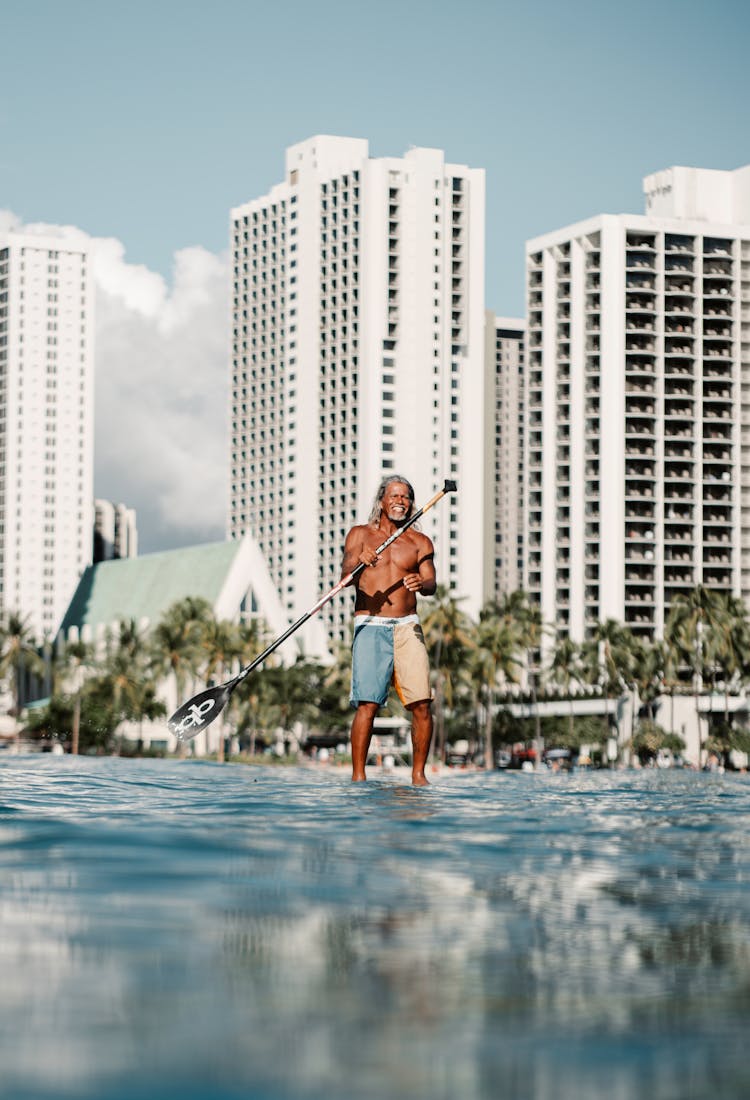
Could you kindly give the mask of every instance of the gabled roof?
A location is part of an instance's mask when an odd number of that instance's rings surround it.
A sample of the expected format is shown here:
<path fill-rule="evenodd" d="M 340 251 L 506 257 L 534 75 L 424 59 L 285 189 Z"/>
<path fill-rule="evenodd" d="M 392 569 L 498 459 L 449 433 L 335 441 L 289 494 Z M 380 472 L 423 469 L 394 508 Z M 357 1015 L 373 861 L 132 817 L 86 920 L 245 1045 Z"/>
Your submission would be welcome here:
<path fill-rule="evenodd" d="M 102 562 L 88 567 L 83 574 L 59 629 L 66 635 L 72 626 L 81 630 L 85 625 L 95 630 L 99 623 L 108 626 L 120 619 L 148 620 L 153 625 L 172 604 L 187 597 L 203 597 L 214 607 L 222 592 L 232 564 L 242 545 L 240 541 L 227 541 L 150 554 L 134 558 Z"/>
<path fill-rule="evenodd" d="M 247 534 L 240 539 L 201 545 L 125 559 L 103 562 L 88 567 L 83 574 L 60 627 L 58 637 L 80 636 L 87 640 L 94 640 L 123 619 L 154 626 L 171 605 L 188 597 L 203 598 L 210 604 L 217 618 L 239 621 L 242 616 L 251 612 L 260 615 L 272 637 L 286 633 L 290 623 L 261 551 L 251 535 Z M 324 625 L 320 617 L 314 616 L 282 644 L 278 652 L 283 659 L 291 661 L 300 653 L 321 659 L 330 659 Z"/>

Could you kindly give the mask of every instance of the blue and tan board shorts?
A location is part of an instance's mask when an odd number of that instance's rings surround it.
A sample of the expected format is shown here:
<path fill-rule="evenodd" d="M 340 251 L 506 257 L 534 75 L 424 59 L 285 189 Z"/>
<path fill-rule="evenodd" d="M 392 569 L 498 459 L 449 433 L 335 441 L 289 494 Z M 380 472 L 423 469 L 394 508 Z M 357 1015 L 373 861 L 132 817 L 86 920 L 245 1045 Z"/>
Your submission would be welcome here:
<path fill-rule="evenodd" d="M 382 707 L 385 703 L 392 683 L 405 707 L 431 698 L 428 657 L 419 617 L 415 614 L 398 618 L 391 618 L 365 615 L 355 616 L 352 652 L 352 680 L 350 702 L 354 708 L 361 702 L 373 702 Z"/>

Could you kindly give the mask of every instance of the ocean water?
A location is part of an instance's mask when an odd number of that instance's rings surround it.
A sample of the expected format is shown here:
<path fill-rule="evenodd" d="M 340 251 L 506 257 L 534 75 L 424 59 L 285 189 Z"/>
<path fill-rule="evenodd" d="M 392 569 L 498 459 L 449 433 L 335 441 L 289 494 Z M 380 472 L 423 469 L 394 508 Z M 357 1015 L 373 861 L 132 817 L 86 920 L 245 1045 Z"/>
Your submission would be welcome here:
<path fill-rule="evenodd" d="M 429 789 L 411 789 L 407 777 L 389 776 L 352 787 L 345 769 L 259 768 L 180 762 L 33 756 L 0 760 L 0 1096 L 12 1100 L 202 1100 L 395 1098 L 541 1100 L 681 1100 L 750 1097 L 750 777 L 680 772 L 598 773 L 577 775 L 465 774 L 438 778 Z"/>

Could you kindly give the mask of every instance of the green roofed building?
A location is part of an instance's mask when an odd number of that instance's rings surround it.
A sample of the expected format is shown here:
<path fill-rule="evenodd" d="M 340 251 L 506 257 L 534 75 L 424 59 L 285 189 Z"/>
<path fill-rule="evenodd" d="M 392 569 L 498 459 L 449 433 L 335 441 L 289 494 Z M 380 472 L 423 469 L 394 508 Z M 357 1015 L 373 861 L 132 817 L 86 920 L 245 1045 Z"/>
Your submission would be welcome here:
<path fill-rule="evenodd" d="M 188 597 L 203 598 L 210 603 L 217 619 L 241 620 L 256 615 L 263 620 L 271 637 L 279 637 L 290 625 L 260 549 L 249 534 L 241 539 L 195 546 L 119 560 L 101 562 L 86 568 L 65 614 L 58 635 L 58 641 L 82 640 L 97 643 L 122 620 L 132 620 L 145 631 L 155 625 L 172 605 Z M 280 647 L 276 654 L 287 664 L 301 654 L 326 660 L 328 652 L 322 620 L 313 617 Z M 133 732 L 147 741 L 161 738 L 172 741 L 163 723 L 157 732 L 143 729 Z M 177 706 L 173 684 L 165 684 L 160 693 L 171 710 Z"/>

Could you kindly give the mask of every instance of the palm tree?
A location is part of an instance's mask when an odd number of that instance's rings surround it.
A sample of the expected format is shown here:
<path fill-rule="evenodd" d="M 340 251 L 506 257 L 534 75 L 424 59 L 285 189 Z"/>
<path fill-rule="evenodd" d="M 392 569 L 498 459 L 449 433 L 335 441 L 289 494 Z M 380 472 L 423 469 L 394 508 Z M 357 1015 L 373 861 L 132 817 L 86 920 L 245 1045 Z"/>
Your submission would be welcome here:
<path fill-rule="evenodd" d="M 724 687 L 724 724 L 729 725 L 729 712 L 728 697 L 733 684 L 739 686 L 747 680 L 746 667 L 746 656 L 750 651 L 750 623 L 744 601 L 727 593 L 722 596 L 726 612 L 716 627 L 716 656 L 718 667 Z"/>
<path fill-rule="evenodd" d="M 674 735 L 674 706 L 675 694 L 680 686 L 681 682 L 679 674 L 680 656 L 679 651 L 671 632 L 667 630 L 663 639 L 653 645 L 658 656 L 660 668 L 657 674 L 659 679 L 662 690 L 666 690 L 670 700 L 669 734 Z"/>
<path fill-rule="evenodd" d="M 519 678 L 521 643 L 518 629 L 511 619 L 504 615 L 496 602 L 491 601 L 482 608 L 475 632 L 475 643 L 470 659 L 470 667 L 476 686 L 478 699 L 484 698 L 484 743 L 485 768 L 491 771 L 494 767 L 494 757 L 492 739 L 492 726 L 495 690 L 500 679 L 516 684 Z"/>
<path fill-rule="evenodd" d="M 82 694 L 86 673 L 91 669 L 94 658 L 93 646 L 85 641 L 67 641 L 61 653 L 61 662 L 65 672 L 72 677 L 74 697 L 71 737 L 71 754 L 78 754 L 79 746 Z"/>
<path fill-rule="evenodd" d="M 655 722 L 655 703 L 664 689 L 664 673 L 665 659 L 663 643 L 658 641 L 653 642 L 634 638 L 632 677 L 632 689 L 638 704 L 634 701 L 632 709 L 630 738 L 631 744 L 631 752 L 634 751 L 634 741 L 637 713 L 645 707 L 646 713 L 645 721 Z"/>
<path fill-rule="evenodd" d="M 520 644 L 524 652 L 527 679 L 532 701 L 532 712 L 535 728 L 535 751 L 540 762 L 543 751 L 543 742 L 538 704 L 537 692 L 539 676 L 538 655 L 546 629 L 539 605 L 531 601 L 527 593 L 520 589 L 507 595 L 502 602 L 502 614 L 512 619 L 517 624 Z"/>
<path fill-rule="evenodd" d="M 451 595 L 448 585 L 439 585 L 434 595 L 425 601 L 426 611 L 422 615 L 422 626 L 435 682 L 435 726 L 437 751 L 441 761 L 445 761 L 445 707 L 452 709 L 454 700 L 454 690 L 456 677 L 465 666 L 467 656 L 473 645 L 470 619 L 459 607 L 460 601 Z"/>
<path fill-rule="evenodd" d="M 24 677 L 30 674 L 42 674 L 44 670 L 44 662 L 37 651 L 28 617 L 24 617 L 18 612 L 8 611 L 0 621 L 0 680 L 9 678 L 13 705 L 12 709 L 16 722 L 16 742 L 18 741 L 22 688 Z"/>
<path fill-rule="evenodd" d="M 574 718 L 572 685 L 584 683 L 585 673 L 582 667 L 580 648 L 568 635 L 560 633 L 556 641 L 549 667 L 550 678 L 568 699 L 570 704 L 569 721 L 569 736 L 573 739 Z"/>
<path fill-rule="evenodd" d="M 201 643 L 203 627 L 213 614 L 210 604 L 204 599 L 189 597 L 172 605 L 164 614 L 151 633 L 150 642 L 150 657 L 151 669 L 157 678 L 173 676 L 178 702 L 185 696 L 188 680 L 194 679 L 197 675 L 201 659 Z M 184 751 L 181 743 L 180 752 Z"/>
<path fill-rule="evenodd" d="M 243 651 L 243 646 L 237 625 L 228 620 L 217 620 L 212 617 L 203 624 L 200 645 L 205 661 L 203 677 L 208 685 L 214 681 L 221 683 L 225 680 L 228 668 L 239 658 Z M 219 762 L 224 762 L 224 715 L 222 712 L 217 723 L 218 738 L 217 757 Z"/>
<path fill-rule="evenodd" d="M 166 709 L 162 703 L 156 699 L 156 687 L 153 678 L 149 676 L 150 654 L 146 644 L 145 633 L 139 630 L 134 620 L 123 620 L 119 623 L 117 636 L 105 659 L 99 681 L 100 687 L 105 687 L 111 698 L 117 723 L 127 719 L 142 722 L 144 718 L 152 718 L 165 713 Z"/>
<path fill-rule="evenodd" d="M 700 733 L 700 700 L 706 673 L 714 679 L 717 658 L 720 651 L 728 616 L 725 602 L 721 593 L 697 584 L 688 594 L 675 596 L 664 632 L 677 649 L 682 659 L 691 671 L 697 723 L 701 743 L 703 739 Z M 709 727 L 712 718 L 709 713 Z"/>
<path fill-rule="evenodd" d="M 610 730 L 610 702 L 633 688 L 637 642 L 631 631 L 614 619 L 610 618 L 597 624 L 590 638 L 581 649 L 585 678 L 588 683 L 601 689 L 605 706 L 605 727 Z"/>

